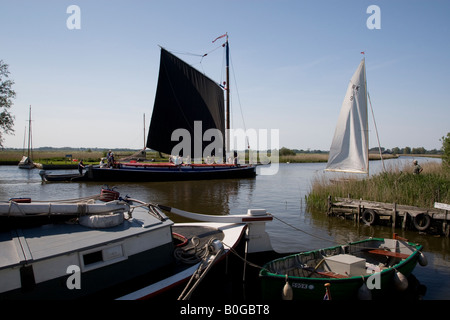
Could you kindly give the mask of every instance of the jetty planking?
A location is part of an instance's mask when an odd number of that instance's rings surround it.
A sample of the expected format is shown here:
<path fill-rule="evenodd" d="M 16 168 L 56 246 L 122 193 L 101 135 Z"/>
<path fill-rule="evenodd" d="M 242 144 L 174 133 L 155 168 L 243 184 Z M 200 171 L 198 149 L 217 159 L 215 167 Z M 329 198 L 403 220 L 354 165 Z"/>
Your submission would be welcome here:
<path fill-rule="evenodd" d="M 360 221 L 368 225 L 385 224 L 389 224 L 393 227 L 400 227 L 404 230 L 409 229 L 421 232 L 444 234 L 448 238 L 450 234 L 450 226 L 449 222 L 450 218 L 449 209 L 450 211 L 450 204 L 435 203 L 434 208 L 424 208 L 394 203 L 388 203 L 358 199 L 335 197 L 333 202 L 331 195 L 328 198 L 328 206 L 327 215 L 339 216 Z"/>

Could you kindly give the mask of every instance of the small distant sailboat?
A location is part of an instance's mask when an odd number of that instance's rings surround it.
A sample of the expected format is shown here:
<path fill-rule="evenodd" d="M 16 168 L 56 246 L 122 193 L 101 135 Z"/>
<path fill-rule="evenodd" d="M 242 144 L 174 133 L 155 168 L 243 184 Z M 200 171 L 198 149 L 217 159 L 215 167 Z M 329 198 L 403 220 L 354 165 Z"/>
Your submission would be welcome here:
<path fill-rule="evenodd" d="M 351 79 L 343 102 L 335 131 L 330 150 L 328 162 L 325 171 L 331 171 L 369 174 L 369 154 L 368 117 L 368 97 L 367 84 L 366 79 L 365 58 L 363 58 Z"/>
<path fill-rule="evenodd" d="M 32 159 L 32 142 L 31 119 L 31 107 L 30 105 L 29 114 L 29 118 L 28 123 L 29 121 L 28 130 L 28 140 L 27 155 L 23 155 L 23 156 L 18 165 L 20 169 L 31 169 L 35 167 L 35 164 Z"/>

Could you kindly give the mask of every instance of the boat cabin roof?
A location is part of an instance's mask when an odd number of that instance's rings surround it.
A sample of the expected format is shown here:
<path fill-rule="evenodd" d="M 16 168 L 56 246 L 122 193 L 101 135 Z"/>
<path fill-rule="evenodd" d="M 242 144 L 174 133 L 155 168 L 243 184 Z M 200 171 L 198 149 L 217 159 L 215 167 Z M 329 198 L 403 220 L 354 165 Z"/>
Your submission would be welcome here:
<path fill-rule="evenodd" d="M 77 223 L 71 224 L 67 223 L 49 224 L 31 228 L 14 229 L 0 233 L 0 269 L 11 267 L 53 257 L 59 255 L 68 254 L 98 246 L 102 244 L 107 244 L 123 240 L 129 237 L 151 232 L 157 229 L 164 228 L 170 228 L 174 223 L 169 219 L 162 221 L 149 214 L 144 208 L 136 208 L 133 212 L 133 217 L 116 226 L 107 228 L 96 229 L 83 226 Z"/>

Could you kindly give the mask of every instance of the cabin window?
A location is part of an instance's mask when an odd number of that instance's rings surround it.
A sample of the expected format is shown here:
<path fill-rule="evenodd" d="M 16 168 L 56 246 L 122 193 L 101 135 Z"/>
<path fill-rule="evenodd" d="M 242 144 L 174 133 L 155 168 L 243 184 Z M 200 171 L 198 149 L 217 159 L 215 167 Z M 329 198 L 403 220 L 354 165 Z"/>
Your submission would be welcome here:
<path fill-rule="evenodd" d="M 116 244 L 114 245 L 108 245 L 101 248 L 98 248 L 83 252 L 80 253 L 80 257 L 82 264 L 82 270 L 86 271 L 98 268 L 121 261 L 127 259 L 127 255 L 125 254 L 124 249 L 122 244 Z"/>
<path fill-rule="evenodd" d="M 102 252 L 103 251 L 97 251 L 83 255 L 83 262 L 85 266 L 91 265 L 91 264 L 103 261 Z"/>

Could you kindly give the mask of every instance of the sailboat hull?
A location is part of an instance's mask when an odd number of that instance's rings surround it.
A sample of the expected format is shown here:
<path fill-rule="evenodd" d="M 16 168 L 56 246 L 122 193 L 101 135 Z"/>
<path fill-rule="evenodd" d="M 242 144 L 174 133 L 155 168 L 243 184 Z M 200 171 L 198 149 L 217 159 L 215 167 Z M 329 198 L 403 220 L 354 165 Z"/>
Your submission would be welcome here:
<path fill-rule="evenodd" d="M 209 165 L 193 165 L 179 166 L 171 165 L 163 166 L 159 165 L 149 166 L 134 166 L 120 165 L 120 168 L 110 168 L 90 167 L 84 176 L 77 180 L 108 181 L 138 181 L 142 182 L 163 181 L 203 180 L 218 179 L 251 178 L 256 176 L 256 166 L 247 166 L 221 165 L 217 166 Z"/>
<path fill-rule="evenodd" d="M 35 163 L 28 157 L 24 156 L 23 157 L 17 166 L 21 169 L 33 169 L 35 167 Z"/>

